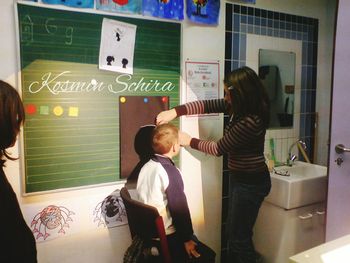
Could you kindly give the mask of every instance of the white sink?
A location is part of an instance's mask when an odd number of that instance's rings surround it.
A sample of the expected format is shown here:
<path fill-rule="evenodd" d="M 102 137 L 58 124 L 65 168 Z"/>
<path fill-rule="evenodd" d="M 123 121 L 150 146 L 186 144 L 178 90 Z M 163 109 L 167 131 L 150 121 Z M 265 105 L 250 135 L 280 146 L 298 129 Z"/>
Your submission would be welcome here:
<path fill-rule="evenodd" d="M 327 186 L 327 167 L 299 161 L 296 161 L 291 167 L 285 166 L 275 167 L 275 172 L 270 172 L 272 186 L 270 194 L 266 197 L 265 201 L 286 209 L 291 209 L 315 203 L 324 201 L 326 200 Z M 290 175 L 285 175 L 287 173 Z"/>

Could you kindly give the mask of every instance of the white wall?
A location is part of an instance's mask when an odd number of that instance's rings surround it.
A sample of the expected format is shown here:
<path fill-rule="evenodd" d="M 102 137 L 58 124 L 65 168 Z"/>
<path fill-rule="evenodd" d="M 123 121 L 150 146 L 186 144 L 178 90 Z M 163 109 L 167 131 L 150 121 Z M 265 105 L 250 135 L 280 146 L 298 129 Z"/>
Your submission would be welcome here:
<path fill-rule="evenodd" d="M 217 262 L 220 262 L 221 214 L 221 192 L 222 170 L 221 159 L 189 150 L 183 150 L 180 160 L 180 165 L 184 175 L 185 187 L 194 223 L 195 231 L 200 239 L 213 248 L 218 253 Z M 319 37 L 317 109 L 320 115 L 320 127 L 318 131 L 319 144 L 317 158 L 318 162 L 324 164 L 327 160 L 327 144 L 328 134 L 331 75 L 332 27 L 330 23 L 335 3 L 324 0 L 310 0 L 306 1 L 292 0 L 285 1 L 273 0 L 259 0 L 254 7 L 318 18 L 319 20 Z M 90 229 L 84 227 L 86 222 L 81 222 L 82 228 L 79 233 L 49 241 L 38 243 L 38 254 L 40 263 L 49 262 L 122 262 L 123 253 L 130 243 L 130 236 L 126 225 L 113 229 L 109 231 L 103 228 Z M 221 0 L 221 13 L 219 26 L 213 27 L 195 25 L 185 20 L 182 24 L 182 73 L 184 68 L 185 59 L 196 60 L 220 60 L 220 80 L 223 80 L 223 73 L 225 42 L 224 24 L 225 8 L 225 2 Z M 52 202 L 58 200 L 64 202 L 79 203 L 81 199 L 87 201 L 97 195 L 107 195 L 123 185 L 107 186 L 26 197 L 21 196 L 20 182 L 21 174 L 18 162 L 8 162 L 7 175 L 16 192 L 22 207 L 34 206 L 42 202 Z M 16 80 L 17 62 L 14 9 L 12 0 L 0 0 L 0 23 L 2 38 L 0 50 L 1 63 L 0 68 L 0 78 L 5 80 L 17 87 Z M 222 116 L 218 117 L 198 118 L 181 117 L 181 128 L 194 136 L 198 135 L 202 138 L 218 139 L 222 133 Z M 80 202 L 80 210 L 87 210 L 87 204 Z M 19 153 L 17 144 L 12 150 L 14 154 Z M 184 98 L 184 83 L 182 79 L 182 98 Z"/>
<path fill-rule="evenodd" d="M 79 220 L 75 233 L 47 241 L 37 243 L 39 263 L 48 262 L 52 263 L 57 262 L 122 262 L 123 254 L 131 242 L 128 226 L 124 225 L 108 230 L 102 227 L 92 227 L 89 212 L 91 208 L 91 202 L 108 195 L 114 190 L 123 186 L 124 182 L 113 185 L 43 194 L 25 197 L 21 195 L 21 171 L 19 161 L 9 162 L 5 171 L 18 197 L 24 216 L 28 218 L 31 210 L 42 205 L 62 203 L 79 209 L 79 213 L 87 216 L 73 219 L 74 223 Z M 194 225 L 194 229 L 199 239 L 206 243 L 218 253 L 217 262 L 220 262 L 221 204 L 221 158 L 209 158 L 202 155 L 194 157 L 184 150 L 179 162 L 184 173 L 185 189 L 188 199 Z M 220 60 L 220 72 L 223 72 L 224 44 L 224 16 L 221 16 L 219 26 L 210 27 L 192 24 L 186 21 L 183 22 L 182 60 L 188 59 L 201 60 Z M 0 52 L 1 61 L 0 70 L 0 79 L 7 81 L 17 88 L 17 47 L 15 25 L 14 7 L 13 0 L 1 0 L 0 5 L 0 22 L 2 37 Z M 199 126 L 199 130 L 208 131 L 206 135 L 217 139 L 222 133 L 221 129 L 212 129 L 212 125 L 222 127 L 222 118 L 196 120 L 193 118 L 189 121 L 183 120 L 181 125 L 186 130 L 191 132 Z M 15 145 L 10 151 L 15 157 L 19 152 L 19 145 Z M 221 11 L 224 15 L 225 7 L 223 3 Z"/>

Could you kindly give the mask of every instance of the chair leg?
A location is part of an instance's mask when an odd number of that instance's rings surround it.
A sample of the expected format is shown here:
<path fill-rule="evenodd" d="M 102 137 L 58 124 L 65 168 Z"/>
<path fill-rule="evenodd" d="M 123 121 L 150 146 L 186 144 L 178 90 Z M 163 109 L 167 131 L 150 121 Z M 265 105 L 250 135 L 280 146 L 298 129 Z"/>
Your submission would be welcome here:
<path fill-rule="evenodd" d="M 164 225 L 162 217 L 158 217 L 156 220 L 157 230 L 158 230 L 158 234 L 160 238 L 161 253 L 163 258 L 164 258 L 164 263 L 171 263 L 170 253 L 169 249 L 165 232 L 164 227 Z"/>

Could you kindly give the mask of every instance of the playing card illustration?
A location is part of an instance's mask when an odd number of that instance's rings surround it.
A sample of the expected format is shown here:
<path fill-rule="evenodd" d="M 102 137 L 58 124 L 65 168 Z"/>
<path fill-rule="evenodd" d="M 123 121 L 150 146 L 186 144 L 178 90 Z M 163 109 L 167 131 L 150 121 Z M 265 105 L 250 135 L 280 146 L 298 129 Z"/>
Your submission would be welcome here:
<path fill-rule="evenodd" d="M 134 50 L 136 34 L 136 25 L 126 23 L 115 20 L 104 18 L 102 23 L 101 38 L 99 60 L 99 68 L 101 69 L 124 73 L 133 74 L 133 64 Z"/>

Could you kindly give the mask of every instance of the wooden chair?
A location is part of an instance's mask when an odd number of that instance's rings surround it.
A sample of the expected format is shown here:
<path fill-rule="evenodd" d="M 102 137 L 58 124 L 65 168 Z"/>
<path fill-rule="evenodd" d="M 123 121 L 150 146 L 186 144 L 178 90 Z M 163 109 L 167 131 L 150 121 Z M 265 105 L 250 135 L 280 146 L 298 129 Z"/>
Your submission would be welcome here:
<path fill-rule="evenodd" d="M 123 187 L 120 192 L 121 197 L 124 203 L 127 215 L 129 227 L 132 238 L 136 235 L 145 241 L 149 241 L 154 238 L 159 238 L 160 242 L 160 252 L 161 262 L 167 263 L 171 263 L 170 252 L 169 253 L 168 243 L 165 231 L 163 220 L 158 211 L 155 207 L 144 204 L 131 198 L 128 189 L 125 187 Z"/>

